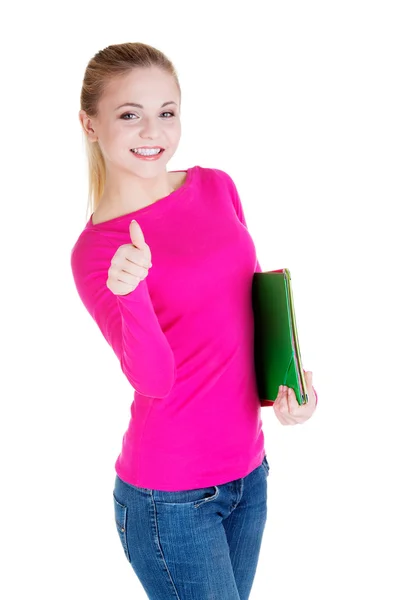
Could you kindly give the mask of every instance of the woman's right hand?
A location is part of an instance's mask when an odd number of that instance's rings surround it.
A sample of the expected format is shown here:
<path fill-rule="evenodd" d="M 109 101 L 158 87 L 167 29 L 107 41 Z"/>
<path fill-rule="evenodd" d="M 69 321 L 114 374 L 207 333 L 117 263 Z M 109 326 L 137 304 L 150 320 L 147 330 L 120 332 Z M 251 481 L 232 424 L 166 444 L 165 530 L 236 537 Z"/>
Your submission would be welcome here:
<path fill-rule="evenodd" d="M 108 272 L 107 287 L 116 295 L 125 295 L 133 291 L 143 279 L 147 277 L 149 268 L 152 266 L 150 248 L 145 242 L 143 233 L 138 222 L 133 220 L 130 224 L 129 230 L 132 243 L 119 246 L 112 259 Z"/>

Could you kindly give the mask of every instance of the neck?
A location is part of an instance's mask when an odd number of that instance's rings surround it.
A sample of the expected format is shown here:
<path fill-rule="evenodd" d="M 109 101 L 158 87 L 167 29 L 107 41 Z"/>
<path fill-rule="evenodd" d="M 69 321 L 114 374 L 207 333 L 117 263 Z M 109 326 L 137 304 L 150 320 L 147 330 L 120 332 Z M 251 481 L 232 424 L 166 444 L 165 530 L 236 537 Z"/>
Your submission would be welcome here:
<path fill-rule="evenodd" d="M 130 175 L 125 177 L 118 176 L 118 178 L 109 174 L 106 175 L 106 184 L 99 204 L 106 206 L 114 210 L 129 211 L 146 206 L 172 193 L 175 189 L 168 173 L 164 172 L 159 177 L 147 179 Z"/>

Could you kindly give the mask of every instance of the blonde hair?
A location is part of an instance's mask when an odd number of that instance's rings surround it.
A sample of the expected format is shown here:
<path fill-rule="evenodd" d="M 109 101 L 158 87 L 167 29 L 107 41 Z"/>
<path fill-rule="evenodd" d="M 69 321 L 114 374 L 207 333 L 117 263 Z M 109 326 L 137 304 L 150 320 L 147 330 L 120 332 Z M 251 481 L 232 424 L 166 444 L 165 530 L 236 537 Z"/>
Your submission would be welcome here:
<path fill-rule="evenodd" d="M 162 69 L 174 77 L 181 96 L 181 91 L 176 70 L 172 63 L 164 53 L 149 45 L 140 42 L 111 45 L 97 52 L 89 62 L 85 70 L 80 97 L 80 108 L 86 112 L 89 117 L 96 117 L 98 112 L 98 103 L 106 86 L 113 78 L 127 75 L 133 68 L 148 68 L 154 66 Z M 104 157 L 97 142 L 89 142 L 85 133 L 83 132 L 88 163 L 88 177 L 89 181 L 88 204 L 87 209 L 91 215 L 97 207 L 104 190 L 106 174 Z"/>

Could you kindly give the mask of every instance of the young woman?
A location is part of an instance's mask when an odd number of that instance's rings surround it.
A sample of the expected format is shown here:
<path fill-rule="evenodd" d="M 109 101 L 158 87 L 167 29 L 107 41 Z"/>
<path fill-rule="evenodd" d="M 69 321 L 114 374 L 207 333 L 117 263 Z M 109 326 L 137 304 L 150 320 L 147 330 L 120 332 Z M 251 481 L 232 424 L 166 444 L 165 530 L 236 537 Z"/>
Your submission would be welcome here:
<path fill-rule="evenodd" d="M 91 214 L 71 253 L 72 272 L 80 298 L 117 356 L 124 374 L 134 389 L 131 417 L 115 466 L 116 476 L 113 494 L 116 526 L 126 557 L 151 600 L 203 600 L 210 597 L 220 600 L 249 599 L 267 516 L 267 480 L 269 465 L 265 454 L 261 415 L 254 370 L 251 289 L 253 273 L 261 270 L 233 179 L 221 169 L 193 166 L 184 171 L 166 171 L 166 166 L 178 147 L 181 134 L 181 92 L 174 66 L 162 52 L 140 42 L 106 47 L 91 59 L 84 74 L 79 115 L 88 152 Z M 270 404 L 282 424 L 302 423 L 312 415 L 317 400 L 310 373 L 306 372 L 309 404 L 299 407 L 291 389 L 283 388 Z"/>

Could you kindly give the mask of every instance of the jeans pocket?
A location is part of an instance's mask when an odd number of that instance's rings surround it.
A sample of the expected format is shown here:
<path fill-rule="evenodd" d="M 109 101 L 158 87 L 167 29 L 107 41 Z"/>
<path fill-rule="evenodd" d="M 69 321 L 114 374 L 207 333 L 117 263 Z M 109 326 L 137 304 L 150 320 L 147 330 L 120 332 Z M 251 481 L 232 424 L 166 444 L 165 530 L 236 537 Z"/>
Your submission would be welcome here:
<path fill-rule="evenodd" d="M 269 471 L 270 469 L 269 464 L 267 460 L 266 456 L 265 456 L 261 464 L 264 469 L 265 472 L 267 476 L 269 475 Z"/>
<path fill-rule="evenodd" d="M 197 508 L 201 505 L 217 498 L 220 490 L 218 486 L 207 486 L 209 487 L 199 488 L 189 490 L 175 491 L 170 491 L 154 490 L 154 501 L 160 504 L 179 505 L 191 505 Z"/>
<path fill-rule="evenodd" d="M 113 492 L 114 508 L 115 518 L 115 522 L 121 543 L 124 549 L 125 555 L 130 563 L 130 559 L 127 541 L 127 535 L 126 531 L 127 527 L 127 506 L 118 501 Z"/>

